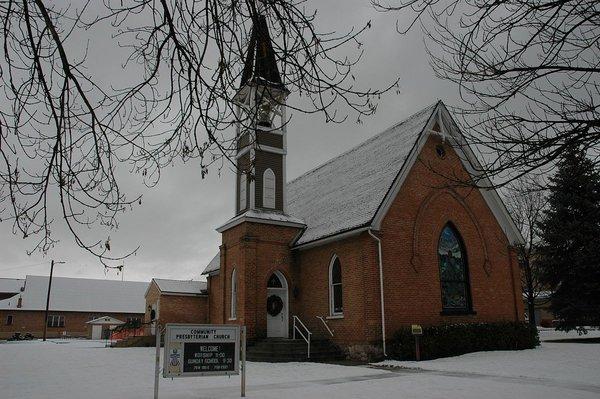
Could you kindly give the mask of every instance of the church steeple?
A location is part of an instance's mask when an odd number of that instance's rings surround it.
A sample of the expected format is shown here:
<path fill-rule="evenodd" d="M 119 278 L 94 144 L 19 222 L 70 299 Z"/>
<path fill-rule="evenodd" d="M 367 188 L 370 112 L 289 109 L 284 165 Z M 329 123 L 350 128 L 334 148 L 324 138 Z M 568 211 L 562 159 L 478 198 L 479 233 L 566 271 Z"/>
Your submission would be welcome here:
<path fill-rule="evenodd" d="M 286 172 L 285 162 L 286 152 L 286 99 L 289 92 L 284 86 L 277 64 L 276 56 L 268 29 L 267 20 L 264 15 L 258 15 L 254 21 L 241 79 L 240 88 L 235 98 L 239 120 L 237 128 L 237 151 L 236 214 L 252 210 L 263 210 L 285 212 L 285 194 Z"/>
<path fill-rule="evenodd" d="M 275 54 L 271 40 L 266 19 L 264 15 L 259 15 L 253 27 L 241 81 L 241 88 L 251 83 L 260 84 L 267 86 L 277 87 L 281 89 L 285 89 L 281 79 L 276 60 Z"/>

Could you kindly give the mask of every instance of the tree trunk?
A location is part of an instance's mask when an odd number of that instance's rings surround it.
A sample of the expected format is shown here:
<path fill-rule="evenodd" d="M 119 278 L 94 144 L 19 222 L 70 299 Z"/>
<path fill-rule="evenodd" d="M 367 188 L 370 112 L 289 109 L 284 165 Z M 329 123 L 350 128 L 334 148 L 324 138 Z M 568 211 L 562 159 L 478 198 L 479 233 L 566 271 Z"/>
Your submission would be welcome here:
<path fill-rule="evenodd" d="M 526 293 L 528 309 L 528 315 L 529 323 L 531 327 L 536 328 L 535 305 L 535 300 L 533 282 L 533 278 L 529 256 L 527 253 L 524 257 L 523 262 L 526 284 Z"/>
<path fill-rule="evenodd" d="M 528 306 L 529 323 L 531 327 L 537 328 L 536 322 L 534 298 L 529 298 L 527 299 L 528 305 Z"/>

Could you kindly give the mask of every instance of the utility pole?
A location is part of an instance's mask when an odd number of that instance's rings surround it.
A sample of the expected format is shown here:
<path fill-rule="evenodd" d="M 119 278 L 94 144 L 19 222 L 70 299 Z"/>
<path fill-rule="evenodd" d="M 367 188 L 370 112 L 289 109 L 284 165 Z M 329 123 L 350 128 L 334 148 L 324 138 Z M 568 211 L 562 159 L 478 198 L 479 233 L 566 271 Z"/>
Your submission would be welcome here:
<path fill-rule="evenodd" d="M 53 268 L 55 263 L 55 261 L 51 259 L 51 267 L 48 285 L 47 297 L 45 313 L 44 324 L 43 337 L 43 341 L 46 341 L 47 331 L 49 307 L 51 288 L 53 272 Z M 56 262 L 57 263 L 65 263 L 63 262 Z"/>

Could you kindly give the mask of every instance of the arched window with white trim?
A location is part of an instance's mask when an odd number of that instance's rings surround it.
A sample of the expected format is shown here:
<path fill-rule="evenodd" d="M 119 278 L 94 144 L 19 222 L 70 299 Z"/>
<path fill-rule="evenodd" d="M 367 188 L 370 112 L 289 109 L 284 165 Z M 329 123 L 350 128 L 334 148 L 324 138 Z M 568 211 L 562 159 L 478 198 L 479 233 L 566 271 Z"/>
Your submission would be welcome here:
<path fill-rule="evenodd" d="M 471 311 L 472 305 L 471 301 L 468 268 L 467 255 L 463 241 L 457 229 L 449 222 L 443 229 L 440 235 L 438 245 L 438 251 L 440 278 L 442 305 L 442 310 L 449 312 Z"/>
<path fill-rule="evenodd" d="M 234 268 L 231 274 L 231 297 L 230 318 L 232 319 L 236 319 L 237 315 L 237 276 L 236 269 Z"/>
<path fill-rule="evenodd" d="M 264 170 L 263 177 L 263 207 L 268 208 L 275 208 L 275 196 L 276 188 L 275 175 L 271 168 Z"/>
<path fill-rule="evenodd" d="M 342 279 L 342 275 L 341 264 L 339 258 L 335 254 L 330 262 L 329 271 L 330 316 L 339 316 L 343 315 L 343 300 Z"/>
<path fill-rule="evenodd" d="M 245 209 L 247 206 L 247 180 L 246 173 L 242 172 L 240 176 L 239 187 L 239 205 L 240 211 Z"/>

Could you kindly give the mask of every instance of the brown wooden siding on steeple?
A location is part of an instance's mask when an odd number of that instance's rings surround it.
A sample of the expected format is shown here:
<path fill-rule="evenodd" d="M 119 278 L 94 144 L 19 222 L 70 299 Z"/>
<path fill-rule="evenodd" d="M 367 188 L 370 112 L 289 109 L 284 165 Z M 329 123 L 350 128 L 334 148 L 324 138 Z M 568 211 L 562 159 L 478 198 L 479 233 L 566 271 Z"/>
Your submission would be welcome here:
<path fill-rule="evenodd" d="M 261 131 L 257 131 L 257 143 L 260 145 L 271 146 L 269 147 L 283 148 L 283 136 L 280 134 L 273 133 Z"/>
<path fill-rule="evenodd" d="M 265 170 L 269 168 L 272 169 L 275 175 L 276 188 L 275 199 L 275 210 L 283 211 L 283 155 L 257 150 L 257 155 L 255 163 L 256 176 L 255 189 L 255 201 L 256 206 L 262 208 L 263 206 L 263 174 Z"/>
<path fill-rule="evenodd" d="M 239 151 L 245 147 L 246 146 L 250 144 L 250 136 L 248 132 L 245 132 L 238 137 L 237 146 L 237 150 Z"/>

